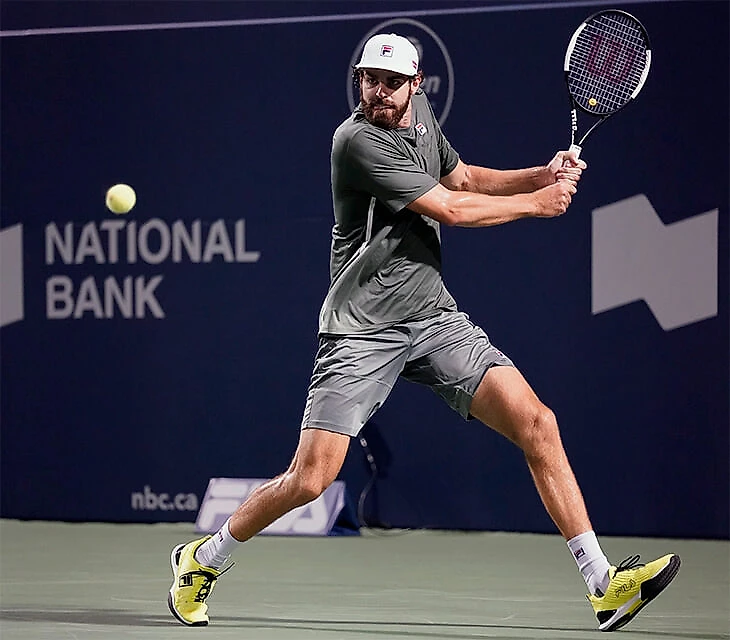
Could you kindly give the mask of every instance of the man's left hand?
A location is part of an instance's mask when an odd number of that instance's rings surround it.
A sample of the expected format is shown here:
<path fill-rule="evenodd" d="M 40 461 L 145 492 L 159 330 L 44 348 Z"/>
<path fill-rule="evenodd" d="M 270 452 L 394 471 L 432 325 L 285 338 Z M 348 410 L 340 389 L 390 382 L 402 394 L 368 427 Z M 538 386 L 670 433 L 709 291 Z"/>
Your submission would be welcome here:
<path fill-rule="evenodd" d="M 547 184 L 551 184 L 560 180 L 566 180 L 576 184 L 580 179 L 583 170 L 587 168 L 587 164 L 582 160 L 578 158 L 575 151 L 558 151 L 554 157 L 546 166 Z"/>

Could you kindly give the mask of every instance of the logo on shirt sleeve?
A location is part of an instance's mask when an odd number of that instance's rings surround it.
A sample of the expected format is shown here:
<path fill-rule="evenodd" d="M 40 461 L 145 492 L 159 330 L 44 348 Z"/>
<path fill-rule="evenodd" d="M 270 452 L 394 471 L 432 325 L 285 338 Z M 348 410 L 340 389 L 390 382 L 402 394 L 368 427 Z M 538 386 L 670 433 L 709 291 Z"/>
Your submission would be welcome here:
<path fill-rule="evenodd" d="M 428 131 L 426 126 L 422 123 L 420 122 L 415 125 L 415 130 L 421 135 L 425 135 Z"/>

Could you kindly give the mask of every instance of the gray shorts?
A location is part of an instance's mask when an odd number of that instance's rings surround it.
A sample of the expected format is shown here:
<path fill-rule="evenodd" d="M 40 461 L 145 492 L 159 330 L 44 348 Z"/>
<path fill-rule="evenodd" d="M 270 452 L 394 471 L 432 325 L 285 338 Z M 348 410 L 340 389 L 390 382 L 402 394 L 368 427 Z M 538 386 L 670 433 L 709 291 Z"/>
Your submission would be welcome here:
<path fill-rule="evenodd" d="M 491 344 L 485 332 L 471 322 L 466 314 L 459 312 L 443 312 L 433 317 L 392 326 L 373 334 L 353 335 L 321 335 L 305 407 L 301 429 L 316 428 L 355 436 L 386 400 L 399 376 L 416 383 L 427 385 L 465 419 L 470 418 L 469 411 L 474 394 L 486 371 L 493 365 L 514 366 L 511 360 Z"/>

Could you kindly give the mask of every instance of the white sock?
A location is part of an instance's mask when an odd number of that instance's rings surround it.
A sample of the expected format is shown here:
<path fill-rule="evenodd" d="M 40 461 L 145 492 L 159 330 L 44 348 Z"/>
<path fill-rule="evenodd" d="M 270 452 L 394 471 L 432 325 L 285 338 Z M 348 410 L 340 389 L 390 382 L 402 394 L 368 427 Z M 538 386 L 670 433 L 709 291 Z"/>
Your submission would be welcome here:
<path fill-rule="evenodd" d="M 608 572 L 610 565 L 598 542 L 596 535 L 593 531 L 587 531 L 566 542 L 584 579 L 590 593 L 594 595 L 605 595 L 609 581 Z"/>
<path fill-rule="evenodd" d="M 195 551 L 195 559 L 202 565 L 218 570 L 224 565 L 238 545 L 242 543 L 233 537 L 230 532 L 229 525 L 230 517 L 216 533 L 215 533 Z"/>

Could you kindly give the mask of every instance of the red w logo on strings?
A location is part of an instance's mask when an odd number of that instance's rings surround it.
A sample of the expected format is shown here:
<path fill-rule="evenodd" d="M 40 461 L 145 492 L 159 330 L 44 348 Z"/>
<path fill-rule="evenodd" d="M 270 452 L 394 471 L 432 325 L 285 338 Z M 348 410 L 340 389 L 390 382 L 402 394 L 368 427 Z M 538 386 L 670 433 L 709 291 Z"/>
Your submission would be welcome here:
<path fill-rule="evenodd" d="M 624 81 L 631 71 L 636 54 L 636 49 L 624 46 L 621 42 L 599 35 L 595 35 L 592 39 L 591 48 L 586 64 L 588 71 L 599 77 L 603 77 L 615 83 Z"/>

